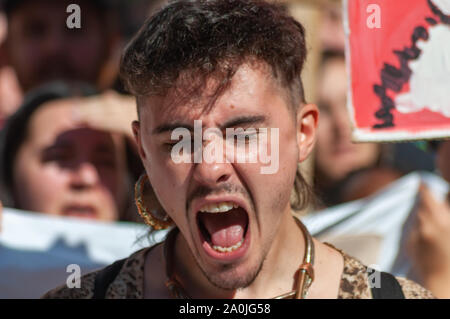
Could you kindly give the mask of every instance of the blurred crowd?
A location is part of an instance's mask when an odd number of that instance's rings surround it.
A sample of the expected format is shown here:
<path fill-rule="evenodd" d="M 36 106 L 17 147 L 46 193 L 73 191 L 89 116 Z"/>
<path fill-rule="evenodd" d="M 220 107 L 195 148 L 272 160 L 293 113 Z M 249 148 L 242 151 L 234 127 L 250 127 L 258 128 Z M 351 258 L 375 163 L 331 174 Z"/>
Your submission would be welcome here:
<path fill-rule="evenodd" d="M 126 43 L 149 14 L 160 5 L 161 1 L 133 1 L 132 6 L 123 1 L 80 1 L 82 27 L 73 29 L 66 27 L 68 1 L 54 1 L 48 0 L 30 1 L 3 1 L 0 19 L 0 122 L 4 132 L 2 139 L 2 198 L 3 205 L 20 209 L 58 215 L 69 215 L 108 221 L 115 220 L 139 221 L 133 202 L 133 185 L 142 170 L 134 145 L 130 124 L 136 117 L 134 99 L 124 95 L 118 76 L 118 68 L 121 51 Z"/>
<path fill-rule="evenodd" d="M 78 0 L 82 16 L 82 26 L 79 30 L 66 28 L 67 6 L 74 1 L 58 0 L 3 0 L 0 15 L 0 125 L 2 129 L 0 144 L 1 201 L 3 206 L 41 213 L 111 221 L 141 222 L 134 203 L 134 184 L 143 170 L 133 139 L 130 123 L 137 118 L 134 99 L 124 92 L 118 74 L 118 65 L 123 48 L 147 17 L 164 4 L 165 0 Z M 347 76 L 340 1 L 329 1 L 322 4 L 323 13 L 320 32 L 321 48 L 321 61 L 316 83 L 317 101 L 320 111 L 319 132 L 314 156 L 313 183 L 318 205 L 310 210 L 317 210 L 370 196 L 411 171 L 421 170 L 434 172 L 450 182 L 450 141 L 427 143 L 425 151 L 412 143 L 395 144 L 351 143 L 352 126 L 347 109 Z M 411 251 L 425 286 L 439 297 L 450 297 L 450 196 L 445 203 L 439 202 L 426 187 L 421 187 L 418 220 L 410 242 Z"/>

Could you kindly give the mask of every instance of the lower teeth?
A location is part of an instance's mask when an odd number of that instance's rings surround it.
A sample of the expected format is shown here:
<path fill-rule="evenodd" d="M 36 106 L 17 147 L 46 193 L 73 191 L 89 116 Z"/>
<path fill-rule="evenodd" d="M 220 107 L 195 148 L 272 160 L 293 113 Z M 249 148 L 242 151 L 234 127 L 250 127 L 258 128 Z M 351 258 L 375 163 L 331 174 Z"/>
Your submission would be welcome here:
<path fill-rule="evenodd" d="M 212 247 L 215 251 L 222 252 L 231 252 L 237 249 L 242 246 L 243 242 L 244 242 L 244 238 L 242 238 L 239 242 L 232 246 L 228 247 L 224 247 L 216 245 L 213 245 Z"/>

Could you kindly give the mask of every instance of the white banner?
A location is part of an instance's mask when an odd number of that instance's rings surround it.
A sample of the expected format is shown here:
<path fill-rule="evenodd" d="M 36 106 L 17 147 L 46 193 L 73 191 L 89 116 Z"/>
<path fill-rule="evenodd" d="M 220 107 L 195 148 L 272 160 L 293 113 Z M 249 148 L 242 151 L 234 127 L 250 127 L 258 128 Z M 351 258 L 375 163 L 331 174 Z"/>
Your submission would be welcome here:
<path fill-rule="evenodd" d="M 449 190 L 448 184 L 442 179 L 436 175 L 425 173 L 412 173 L 398 180 L 372 196 L 364 199 L 340 205 L 317 212 L 302 218 L 302 220 L 313 236 L 323 241 L 328 242 L 343 250 L 348 254 L 357 258 L 367 265 L 373 268 L 418 281 L 411 269 L 411 261 L 407 255 L 405 246 L 416 211 L 416 204 L 420 182 L 425 183 L 439 200 L 444 200 L 445 196 Z"/>
<path fill-rule="evenodd" d="M 164 233 L 157 232 L 150 237 L 146 235 L 149 228 L 144 225 L 132 223 L 107 223 L 95 221 L 87 221 L 74 218 L 54 217 L 43 214 L 25 212 L 7 208 L 3 209 L 2 230 L 0 234 L 0 298 L 38 298 L 50 289 L 65 283 L 67 279 L 74 271 L 74 267 L 67 267 L 74 264 L 81 270 L 82 275 L 97 269 L 102 268 L 116 260 L 124 258 L 142 248 L 153 244 L 163 238 Z"/>

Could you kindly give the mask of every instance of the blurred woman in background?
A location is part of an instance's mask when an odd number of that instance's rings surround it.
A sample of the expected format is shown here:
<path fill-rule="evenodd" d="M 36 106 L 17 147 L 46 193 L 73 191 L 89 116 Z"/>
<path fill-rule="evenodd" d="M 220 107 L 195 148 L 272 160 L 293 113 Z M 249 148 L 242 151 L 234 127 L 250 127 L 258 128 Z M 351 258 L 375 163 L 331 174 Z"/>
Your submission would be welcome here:
<path fill-rule="evenodd" d="M 61 83 L 47 85 L 29 94 L 20 108 L 8 121 L 2 136 L 1 166 L 3 190 L 2 195 L 4 205 L 20 209 L 55 215 L 72 216 L 108 221 L 119 220 L 138 220 L 132 201 L 132 194 L 135 176 L 140 173 L 139 163 L 134 159 L 131 167 L 127 164 L 134 156 L 126 133 L 127 117 L 122 114 L 114 116 L 114 105 L 101 105 L 111 101 L 111 96 L 92 96 L 95 92 L 87 87 L 78 85 L 74 87 Z M 134 103 L 119 103 L 126 113 L 133 114 Z M 107 109 L 111 116 L 107 117 L 95 109 Z"/>
<path fill-rule="evenodd" d="M 352 143 L 352 130 L 349 113 L 347 109 L 347 93 L 348 87 L 344 51 L 326 51 L 323 55 L 318 87 L 320 115 L 317 140 L 315 149 L 314 178 L 316 193 L 324 206 L 331 206 L 347 201 L 367 197 L 402 175 L 390 167 L 382 167 L 382 145 L 373 143 Z"/>

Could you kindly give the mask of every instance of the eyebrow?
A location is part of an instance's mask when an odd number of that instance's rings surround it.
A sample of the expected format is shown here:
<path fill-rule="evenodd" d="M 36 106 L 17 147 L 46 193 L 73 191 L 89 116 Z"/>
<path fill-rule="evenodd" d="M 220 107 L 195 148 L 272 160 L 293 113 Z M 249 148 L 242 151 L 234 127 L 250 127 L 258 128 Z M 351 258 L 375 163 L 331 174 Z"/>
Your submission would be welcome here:
<path fill-rule="evenodd" d="M 152 134 L 159 134 L 174 130 L 178 128 L 185 128 L 189 130 L 190 131 L 194 131 L 194 127 L 191 125 L 180 122 L 176 122 L 168 124 L 163 124 L 155 128 L 152 132 Z"/>
<path fill-rule="evenodd" d="M 262 115 L 257 115 L 255 116 L 240 116 L 232 119 L 220 126 L 220 129 L 223 130 L 227 128 L 246 125 L 247 126 L 253 124 L 258 124 L 262 123 L 266 121 L 266 116 Z M 160 134 L 165 132 L 172 131 L 178 128 L 185 128 L 193 132 L 194 128 L 192 125 L 180 122 L 175 122 L 173 123 L 160 125 L 153 130 L 152 134 Z"/>
<path fill-rule="evenodd" d="M 253 124 L 258 124 L 262 123 L 266 121 L 266 117 L 263 115 L 257 115 L 255 116 L 241 116 L 230 120 L 221 126 L 221 130 L 223 130 L 227 128 L 241 126 L 247 126 Z"/>

